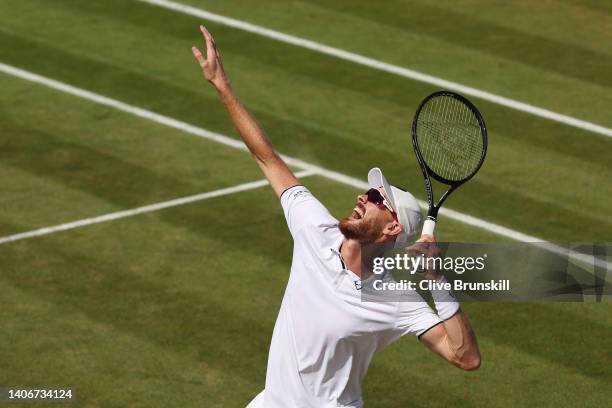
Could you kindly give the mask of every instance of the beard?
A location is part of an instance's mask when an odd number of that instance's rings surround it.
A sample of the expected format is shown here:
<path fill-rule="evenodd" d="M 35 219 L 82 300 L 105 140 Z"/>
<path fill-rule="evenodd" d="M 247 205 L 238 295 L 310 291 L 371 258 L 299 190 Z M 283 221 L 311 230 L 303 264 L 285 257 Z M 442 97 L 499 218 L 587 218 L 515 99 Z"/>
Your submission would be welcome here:
<path fill-rule="evenodd" d="M 372 243 L 376 241 L 380 235 L 381 230 L 380 226 L 368 219 L 364 218 L 360 218 L 358 219 L 350 216 L 341 220 L 338 226 L 345 238 L 356 240 L 363 244 Z"/>

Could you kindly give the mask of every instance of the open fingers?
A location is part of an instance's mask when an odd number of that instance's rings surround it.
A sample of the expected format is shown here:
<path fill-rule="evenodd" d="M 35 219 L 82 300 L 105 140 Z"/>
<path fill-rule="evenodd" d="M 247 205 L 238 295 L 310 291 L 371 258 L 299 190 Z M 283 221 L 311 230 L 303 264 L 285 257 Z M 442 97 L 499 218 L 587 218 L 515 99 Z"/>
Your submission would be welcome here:
<path fill-rule="evenodd" d="M 216 42 L 214 38 L 211 33 L 207 30 L 205 26 L 201 25 L 200 26 L 201 30 L 205 37 L 206 38 L 210 39 L 214 49 L 215 48 L 216 50 Z"/>
<path fill-rule="evenodd" d="M 217 55 L 216 49 L 213 38 L 206 28 L 202 25 L 200 25 L 200 29 L 205 39 L 206 45 L 207 54 L 207 58 L 209 59 L 214 55 L 212 54 Z"/>
<path fill-rule="evenodd" d="M 198 48 L 194 46 L 192 46 L 192 52 L 194 56 L 202 67 L 205 65 L 206 61 L 204 57 Z"/>

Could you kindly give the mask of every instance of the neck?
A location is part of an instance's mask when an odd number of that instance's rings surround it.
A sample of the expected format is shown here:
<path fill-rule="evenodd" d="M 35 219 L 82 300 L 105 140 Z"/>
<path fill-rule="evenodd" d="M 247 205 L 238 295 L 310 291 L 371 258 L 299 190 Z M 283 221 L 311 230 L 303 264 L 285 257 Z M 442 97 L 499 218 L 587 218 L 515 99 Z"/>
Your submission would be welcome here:
<path fill-rule="evenodd" d="M 363 269 L 362 265 L 373 265 L 373 260 L 376 256 L 380 256 L 384 251 L 382 244 L 368 245 L 364 246 L 371 249 L 369 250 L 365 249 L 358 240 L 344 238 L 340 248 L 340 252 L 347 268 L 362 279 L 366 279 L 368 271 Z"/>
<path fill-rule="evenodd" d="M 349 239 L 345 238 L 342 243 L 340 248 L 340 252 L 345 263 L 348 269 L 353 272 L 361 278 L 362 277 L 361 270 L 361 245 L 359 241 L 353 239 Z"/>

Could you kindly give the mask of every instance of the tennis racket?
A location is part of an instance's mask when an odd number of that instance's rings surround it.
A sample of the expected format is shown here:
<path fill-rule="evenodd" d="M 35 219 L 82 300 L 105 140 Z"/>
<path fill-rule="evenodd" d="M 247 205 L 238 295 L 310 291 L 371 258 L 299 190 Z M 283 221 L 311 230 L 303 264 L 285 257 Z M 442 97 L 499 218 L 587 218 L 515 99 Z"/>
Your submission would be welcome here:
<path fill-rule="evenodd" d="M 487 147 L 487 130 L 482 116 L 476 107 L 464 97 L 456 93 L 445 91 L 440 91 L 427 96 L 420 104 L 415 114 L 412 125 L 412 139 L 414 151 L 423 173 L 427 191 L 429 209 L 427 218 L 423 226 L 423 234 L 433 235 L 439 209 L 451 193 L 474 176 L 482 166 L 486 155 Z M 449 187 L 436 204 L 434 200 L 431 178 Z"/>

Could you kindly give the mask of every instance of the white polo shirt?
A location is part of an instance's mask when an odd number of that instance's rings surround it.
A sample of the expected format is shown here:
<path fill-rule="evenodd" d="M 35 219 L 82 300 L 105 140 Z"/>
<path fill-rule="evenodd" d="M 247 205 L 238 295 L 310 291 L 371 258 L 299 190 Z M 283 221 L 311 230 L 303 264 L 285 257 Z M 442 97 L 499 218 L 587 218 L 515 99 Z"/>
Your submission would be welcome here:
<path fill-rule="evenodd" d="M 344 267 L 338 252 L 344 238 L 338 227 L 338 222 L 305 186 L 294 186 L 281 195 L 281 203 L 294 243 L 293 259 L 288 283 L 273 333 L 269 354 L 263 407 L 268 408 L 293 408 L 362 407 L 361 385 L 373 355 L 408 332 L 418 336 L 442 321 L 425 301 L 395 302 L 362 302 L 358 288 L 359 277 Z"/>

